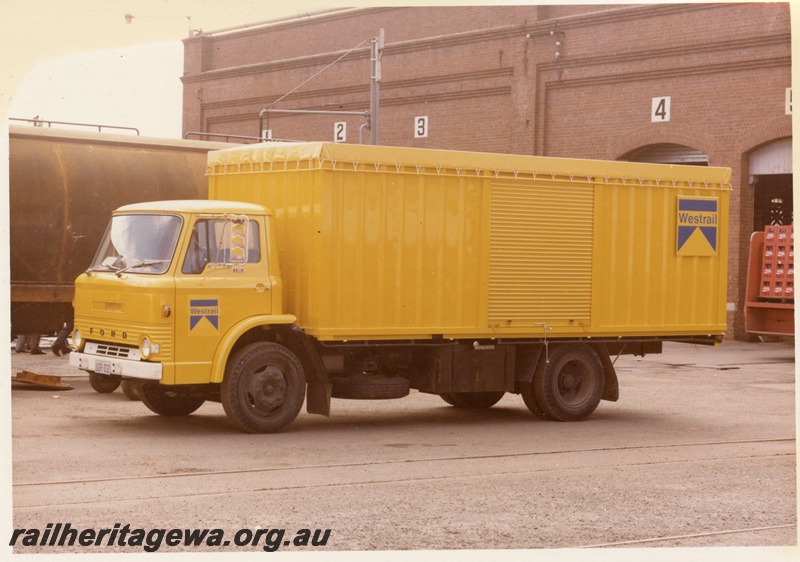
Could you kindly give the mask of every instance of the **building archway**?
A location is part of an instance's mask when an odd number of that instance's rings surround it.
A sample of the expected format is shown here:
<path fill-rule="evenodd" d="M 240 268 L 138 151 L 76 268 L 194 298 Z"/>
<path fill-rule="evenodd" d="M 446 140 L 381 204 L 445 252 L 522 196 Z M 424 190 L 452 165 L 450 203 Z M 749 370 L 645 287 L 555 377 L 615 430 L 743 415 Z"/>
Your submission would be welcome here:
<path fill-rule="evenodd" d="M 792 155 L 792 137 L 786 137 L 768 143 L 757 148 L 749 153 L 749 171 L 748 182 L 754 186 L 754 202 L 753 231 L 762 231 L 767 225 L 787 225 L 793 223 L 793 197 L 792 182 L 793 178 Z"/>
<path fill-rule="evenodd" d="M 672 143 L 659 143 L 644 146 L 633 150 L 620 157 L 619 160 L 624 161 L 650 163 L 691 165 L 700 166 L 708 166 L 708 157 L 705 153 L 690 147 L 684 145 Z"/>

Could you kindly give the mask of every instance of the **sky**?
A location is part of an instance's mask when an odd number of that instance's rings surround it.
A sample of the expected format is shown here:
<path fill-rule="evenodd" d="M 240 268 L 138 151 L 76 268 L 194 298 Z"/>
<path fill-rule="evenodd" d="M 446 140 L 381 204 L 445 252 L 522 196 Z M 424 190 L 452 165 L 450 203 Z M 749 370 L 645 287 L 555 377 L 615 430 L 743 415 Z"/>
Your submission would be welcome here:
<path fill-rule="evenodd" d="M 63 56 L 43 62 L 34 67 L 11 97 L 9 107 L 9 117 L 29 119 L 36 117 L 53 121 L 87 123 L 138 128 L 142 136 L 177 138 L 181 137 L 182 89 L 180 78 L 183 68 L 183 46 L 180 40 Z"/>

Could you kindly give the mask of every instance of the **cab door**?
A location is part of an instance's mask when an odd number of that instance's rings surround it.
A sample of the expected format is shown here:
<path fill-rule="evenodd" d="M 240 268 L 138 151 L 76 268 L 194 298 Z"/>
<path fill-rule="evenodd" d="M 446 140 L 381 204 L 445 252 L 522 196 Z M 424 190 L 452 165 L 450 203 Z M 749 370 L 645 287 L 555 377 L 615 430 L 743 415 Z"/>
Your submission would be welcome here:
<path fill-rule="evenodd" d="M 237 219 L 224 215 L 202 215 L 194 217 L 176 273 L 175 329 L 176 343 L 176 384 L 209 383 L 213 357 L 221 339 L 234 325 L 247 317 L 271 313 L 271 289 L 266 247 L 266 235 L 264 217 L 241 217 Z"/>

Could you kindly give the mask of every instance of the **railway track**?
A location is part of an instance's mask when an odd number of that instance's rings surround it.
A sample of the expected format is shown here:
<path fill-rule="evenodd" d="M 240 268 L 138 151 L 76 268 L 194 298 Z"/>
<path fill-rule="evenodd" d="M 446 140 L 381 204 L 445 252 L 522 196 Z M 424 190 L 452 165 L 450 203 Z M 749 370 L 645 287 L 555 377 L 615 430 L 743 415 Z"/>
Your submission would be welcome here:
<path fill-rule="evenodd" d="M 659 546 L 654 543 L 660 543 L 674 541 L 684 541 L 692 539 L 697 539 L 736 534 L 767 532 L 782 529 L 788 529 L 797 528 L 797 522 L 774 525 L 748 528 L 726 530 L 670 536 L 655 537 L 632 540 L 583 545 L 576 547 L 585 549 L 592 548 L 605 548 L 642 545 L 643 546 L 652 545 Z"/>
<path fill-rule="evenodd" d="M 758 439 L 652 444 L 648 445 L 549 450 L 498 454 L 418 457 L 345 463 L 309 464 L 286 466 L 254 467 L 230 470 L 186 471 L 169 473 L 123 475 L 93 478 L 22 482 L 14 482 L 15 509 L 20 510 L 60 506 L 136 502 L 153 499 L 155 490 L 163 490 L 154 495 L 161 499 L 212 496 L 222 494 L 264 492 L 322 488 L 380 485 L 428 481 L 543 473 L 555 471 L 604 470 L 683 463 L 731 462 L 796 456 L 793 438 Z M 94 498 L 85 489 L 87 485 L 93 485 L 98 489 L 128 491 L 127 497 L 109 498 L 106 493 Z M 25 497 L 40 497 L 48 489 L 53 490 L 53 502 L 26 504 Z M 613 462 L 597 463 L 597 456 L 613 455 Z M 147 497 L 132 492 L 140 488 L 147 491 Z M 71 490 L 77 491 L 78 497 L 64 501 L 72 495 Z M 196 487 L 201 481 L 206 489 L 200 492 Z M 367 475 L 356 478 L 354 474 Z"/>

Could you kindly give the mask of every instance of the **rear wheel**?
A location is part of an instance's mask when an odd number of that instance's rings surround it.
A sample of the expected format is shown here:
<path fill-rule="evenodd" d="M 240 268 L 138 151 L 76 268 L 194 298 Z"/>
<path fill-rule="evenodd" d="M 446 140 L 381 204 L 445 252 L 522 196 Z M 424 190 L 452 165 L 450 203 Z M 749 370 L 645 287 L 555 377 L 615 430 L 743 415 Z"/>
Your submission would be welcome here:
<path fill-rule="evenodd" d="M 306 382 L 303 368 L 296 356 L 284 346 L 269 342 L 257 342 L 244 347 L 231 359 L 221 386 L 221 400 L 227 416 L 242 430 L 251 433 L 272 433 L 282 431 L 296 418 L 304 402 Z"/>
<path fill-rule="evenodd" d="M 180 387 L 164 385 L 153 381 L 148 381 L 135 384 L 139 397 L 144 405 L 153 412 L 163 416 L 175 417 L 186 416 L 194 412 L 206 401 L 202 398 L 186 394 Z"/>
<path fill-rule="evenodd" d="M 112 393 L 121 385 L 121 377 L 116 375 L 105 375 L 94 373 L 89 373 L 89 381 L 92 388 L 99 393 Z"/>
<path fill-rule="evenodd" d="M 447 403 L 457 408 L 470 409 L 488 409 L 501 400 L 505 393 L 502 391 L 494 392 L 467 392 L 449 393 L 441 394 L 440 397 Z"/>
<path fill-rule="evenodd" d="M 532 402 L 541 409 L 544 417 L 561 421 L 573 421 L 585 419 L 596 409 L 602 397 L 604 385 L 604 376 L 602 364 L 593 349 L 584 344 L 568 345 L 557 347 L 549 356 L 549 361 L 535 374 L 532 387 L 533 393 Z M 529 402 L 530 398 L 526 402 L 531 410 Z"/>

